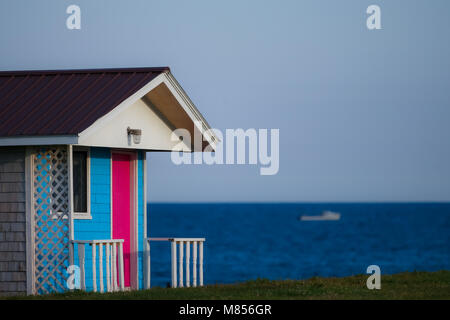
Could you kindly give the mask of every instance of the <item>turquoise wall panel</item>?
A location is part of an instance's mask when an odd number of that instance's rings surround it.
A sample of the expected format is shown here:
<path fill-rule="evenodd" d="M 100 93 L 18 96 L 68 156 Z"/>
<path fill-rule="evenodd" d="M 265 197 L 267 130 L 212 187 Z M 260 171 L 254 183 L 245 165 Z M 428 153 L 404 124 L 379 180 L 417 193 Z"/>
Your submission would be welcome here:
<path fill-rule="evenodd" d="M 111 238 L 111 204 L 110 185 L 111 181 L 110 170 L 110 148 L 90 148 L 90 171 L 91 175 L 90 179 L 91 197 L 91 220 L 74 220 L 74 238 L 77 240 L 98 240 Z M 87 290 L 92 290 L 92 247 L 87 245 L 85 253 L 85 260 L 86 280 Z M 75 264 L 79 266 L 77 251 L 75 251 Z M 106 269 L 103 270 L 105 287 L 106 287 Z M 97 269 L 97 279 L 99 272 Z"/>
<path fill-rule="evenodd" d="M 111 153 L 109 148 L 91 148 L 90 151 L 91 158 L 90 163 L 91 181 L 90 185 L 91 191 L 91 220 L 74 220 L 74 238 L 77 240 L 98 240 L 111 238 L 111 190 L 110 155 Z M 138 198 L 138 270 L 138 284 L 141 289 L 144 287 L 144 251 L 144 216 L 145 212 L 144 205 L 144 184 L 145 182 L 143 161 L 144 155 L 143 151 L 138 151 L 138 164 L 137 168 L 138 174 L 137 192 Z M 86 246 L 85 257 L 86 282 L 87 290 L 92 290 L 92 250 L 90 246 Z M 78 252 L 75 250 L 75 264 L 79 266 L 78 256 Z M 106 288 L 106 271 L 105 266 L 103 271 L 105 288 Z M 99 271 L 97 268 L 97 280 L 99 276 Z M 99 281 L 96 286 L 99 288 Z"/>

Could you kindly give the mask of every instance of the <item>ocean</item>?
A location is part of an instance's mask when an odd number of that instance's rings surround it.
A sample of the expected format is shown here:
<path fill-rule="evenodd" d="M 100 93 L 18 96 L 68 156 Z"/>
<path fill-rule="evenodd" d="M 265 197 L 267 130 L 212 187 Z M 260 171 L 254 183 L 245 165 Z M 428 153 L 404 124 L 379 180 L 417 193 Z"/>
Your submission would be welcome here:
<path fill-rule="evenodd" d="M 205 237 L 204 268 L 204 280 L 206 284 L 240 282 L 256 278 L 279 279 L 306 279 L 314 276 L 329 277 L 339 277 L 365 273 L 368 265 L 379 265 L 382 274 L 391 274 L 406 271 L 432 271 L 450 269 L 450 203 L 329 203 L 247 204 L 235 203 L 199 204 L 156 204 L 148 205 L 148 228 L 150 237 Z M 169 242 L 152 242 L 152 286 L 165 286 L 171 281 L 170 248 Z M 339 221 L 299 221 L 301 215 L 316 215 L 326 210 L 342 213 Z"/>

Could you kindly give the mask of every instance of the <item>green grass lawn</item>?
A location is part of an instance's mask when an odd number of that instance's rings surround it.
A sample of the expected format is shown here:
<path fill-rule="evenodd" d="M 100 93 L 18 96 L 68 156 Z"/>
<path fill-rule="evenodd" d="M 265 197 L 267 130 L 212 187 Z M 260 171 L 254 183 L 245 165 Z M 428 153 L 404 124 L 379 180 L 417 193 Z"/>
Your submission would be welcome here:
<path fill-rule="evenodd" d="M 366 281 L 369 275 L 359 275 L 342 278 L 322 278 L 316 277 L 306 280 L 295 280 L 273 281 L 263 279 L 228 285 L 211 285 L 195 288 L 179 288 L 175 289 L 155 287 L 150 290 L 146 290 L 106 294 L 77 292 L 39 296 L 16 297 L 12 299 L 450 299 L 450 271 L 440 271 L 436 272 L 408 272 L 392 275 L 381 275 L 381 290 L 367 290 Z"/>

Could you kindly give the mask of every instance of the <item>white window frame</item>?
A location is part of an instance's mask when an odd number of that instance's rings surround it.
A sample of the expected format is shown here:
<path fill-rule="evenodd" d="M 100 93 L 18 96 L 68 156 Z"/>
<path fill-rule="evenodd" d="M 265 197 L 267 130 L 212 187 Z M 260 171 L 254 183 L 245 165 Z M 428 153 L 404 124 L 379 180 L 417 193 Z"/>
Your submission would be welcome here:
<path fill-rule="evenodd" d="M 75 211 L 72 206 L 72 215 L 73 219 L 84 220 L 90 220 L 92 219 L 91 212 L 91 191 L 90 187 L 91 183 L 91 165 L 90 148 L 88 147 L 73 146 L 73 149 L 71 163 L 72 168 L 71 169 L 73 172 L 73 152 L 80 151 L 88 152 L 87 153 L 87 161 L 86 165 L 87 171 L 87 212 L 75 212 Z M 74 192 L 72 187 L 72 193 Z M 72 198 L 73 200 L 73 196 L 72 194 Z M 73 185 L 73 180 L 72 183 Z"/>

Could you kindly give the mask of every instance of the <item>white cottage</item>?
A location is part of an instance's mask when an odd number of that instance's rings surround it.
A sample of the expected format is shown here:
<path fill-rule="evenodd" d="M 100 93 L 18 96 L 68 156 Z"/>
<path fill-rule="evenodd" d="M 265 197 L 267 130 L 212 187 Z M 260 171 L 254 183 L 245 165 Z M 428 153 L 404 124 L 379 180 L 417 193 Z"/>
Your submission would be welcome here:
<path fill-rule="evenodd" d="M 67 290 L 69 274 L 67 268 L 72 265 L 78 266 L 81 274 L 81 288 L 86 290 L 105 291 L 146 288 L 150 286 L 150 262 L 147 229 L 146 152 L 170 151 L 181 142 L 171 138 L 173 129 L 186 128 L 192 136 L 200 135 L 204 138 L 201 148 L 185 143 L 181 151 L 202 151 L 207 146 L 214 149 L 217 141 L 208 124 L 170 72 L 169 68 L 129 68 L 123 69 L 33 71 L 0 72 L 0 295 L 26 294 L 42 294 Z M 192 265 L 192 284 L 197 285 L 197 268 L 202 269 L 201 258 L 197 263 L 197 252 L 200 257 L 204 239 L 153 239 L 172 241 L 172 285 L 177 286 L 190 283 L 190 266 Z M 186 258 L 185 274 L 183 270 L 183 252 Z M 177 247 L 180 259 L 177 272 Z M 191 246 L 193 259 L 190 263 Z"/>

